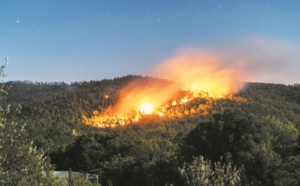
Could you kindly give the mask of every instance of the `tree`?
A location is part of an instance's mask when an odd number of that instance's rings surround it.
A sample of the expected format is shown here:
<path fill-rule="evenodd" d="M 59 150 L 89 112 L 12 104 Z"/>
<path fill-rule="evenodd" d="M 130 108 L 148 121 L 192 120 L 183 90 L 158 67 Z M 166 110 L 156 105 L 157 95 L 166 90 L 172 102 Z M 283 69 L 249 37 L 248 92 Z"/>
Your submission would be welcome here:
<path fill-rule="evenodd" d="M 101 186 L 100 184 L 96 182 L 94 183 L 91 182 L 86 179 L 84 175 L 79 173 L 78 175 L 78 173 L 73 175 L 72 175 L 71 179 L 69 183 L 69 186 Z"/>
<path fill-rule="evenodd" d="M 10 112 L 10 106 L 5 103 L 6 93 L 7 95 L 5 84 L 2 82 L 0 86 L 0 145 L 0 185 L 12 185 L 16 186 L 23 185 L 33 185 L 31 186 L 40 185 L 59 185 L 59 181 L 55 184 L 55 179 L 51 173 L 52 167 L 48 158 L 44 156 L 44 151 L 33 146 L 33 142 L 29 137 L 25 129 L 25 125 L 6 119 L 6 117 Z M 4 73 L 5 65 L 0 68 L 0 76 L 4 77 L 6 75 Z"/>
<path fill-rule="evenodd" d="M 240 170 L 236 169 L 236 167 L 231 165 L 230 163 L 223 165 L 219 162 L 213 163 L 209 160 L 205 160 L 203 156 L 198 156 L 198 157 L 194 159 L 192 163 L 184 163 L 182 167 L 179 169 L 182 177 L 184 178 L 186 185 L 193 186 L 231 186 L 238 185 L 240 182 Z"/>
<path fill-rule="evenodd" d="M 291 156 L 283 159 L 283 160 L 281 163 L 274 172 L 275 176 L 275 180 L 274 182 L 276 186 L 295 185 L 299 185 L 300 183 L 300 155 L 296 156 Z"/>
<path fill-rule="evenodd" d="M 271 140 L 271 135 L 263 120 L 250 113 L 246 113 L 238 110 L 225 110 L 223 114 L 214 115 L 214 117 L 211 121 L 200 123 L 197 128 L 191 131 L 187 137 L 182 151 L 186 160 L 190 160 L 194 156 L 203 156 L 213 161 L 218 161 L 219 157 L 223 156 L 225 161 L 232 162 L 239 167 L 244 166 L 247 179 L 243 180 L 253 185 L 273 185 L 273 177 L 272 172 L 276 166 L 280 163 L 280 157 L 277 153 L 273 151 Z"/>

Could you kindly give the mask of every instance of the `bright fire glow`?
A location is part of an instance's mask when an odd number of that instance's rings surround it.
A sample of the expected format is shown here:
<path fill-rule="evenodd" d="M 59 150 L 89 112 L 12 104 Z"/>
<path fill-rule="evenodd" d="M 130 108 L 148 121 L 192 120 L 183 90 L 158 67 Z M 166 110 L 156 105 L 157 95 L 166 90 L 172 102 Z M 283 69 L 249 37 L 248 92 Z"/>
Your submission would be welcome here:
<path fill-rule="evenodd" d="M 105 94 L 102 96 L 106 99 L 110 98 L 109 97 L 109 94 Z"/>
<path fill-rule="evenodd" d="M 153 105 L 148 103 L 143 103 L 145 104 L 142 104 L 139 110 L 141 110 L 139 111 L 147 115 L 152 114 L 154 109 Z"/>
<path fill-rule="evenodd" d="M 127 85 L 119 91 L 117 102 L 102 112 L 94 112 L 94 115 L 90 118 L 83 116 L 83 122 L 88 125 L 99 127 L 113 127 L 139 121 L 144 115 L 153 115 L 164 116 L 167 108 L 175 107 L 187 103 L 193 99 L 200 97 L 200 99 L 204 97 L 218 99 L 237 92 L 242 88 L 243 84 L 236 81 L 239 79 L 239 72 L 237 72 L 224 63 L 222 63 L 220 57 L 211 53 L 205 52 L 197 52 L 193 51 L 178 55 L 165 61 L 154 70 L 153 75 L 163 79 L 149 78 L 138 78 Z M 190 93 L 185 95 L 179 94 L 180 91 L 185 91 Z M 109 99 L 109 94 L 104 94 L 104 98 Z"/>
<path fill-rule="evenodd" d="M 179 87 L 183 90 L 192 91 L 196 96 L 200 93 L 206 92 L 210 97 L 219 97 L 219 95 L 225 95 L 238 92 L 242 88 L 242 84 L 238 82 L 239 77 L 241 76 L 240 72 L 231 66 L 226 64 L 226 60 L 217 55 L 213 53 L 202 51 L 185 51 L 171 58 L 164 61 L 164 62 L 157 66 L 153 74 L 155 76 L 166 79 L 170 79 L 178 84 Z"/>
<path fill-rule="evenodd" d="M 188 102 L 188 98 L 186 96 L 185 98 L 181 99 L 181 103 L 187 103 Z"/>

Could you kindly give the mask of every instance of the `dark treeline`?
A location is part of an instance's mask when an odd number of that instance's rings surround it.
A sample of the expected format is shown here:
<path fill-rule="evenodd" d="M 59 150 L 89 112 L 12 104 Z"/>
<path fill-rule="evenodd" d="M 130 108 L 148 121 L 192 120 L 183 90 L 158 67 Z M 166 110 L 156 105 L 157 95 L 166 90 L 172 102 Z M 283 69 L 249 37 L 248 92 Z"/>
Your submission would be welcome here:
<path fill-rule="evenodd" d="M 225 185 L 300 185 L 300 140 L 299 136 L 300 124 L 300 84 L 288 85 L 260 83 L 249 83 L 240 93 L 225 99 L 197 98 L 187 103 L 170 108 L 165 117 L 150 115 L 131 125 L 102 129 L 85 126 L 82 122 L 82 115 L 91 116 L 94 110 L 101 111 L 116 102 L 119 90 L 131 81 L 138 78 L 147 82 L 153 79 L 149 77 L 133 76 L 128 76 L 109 80 L 85 82 L 77 82 L 69 84 L 55 83 L 8 82 L 11 86 L 8 95 L 7 102 L 11 104 L 11 109 L 16 110 L 21 105 L 20 112 L 10 112 L 8 119 L 19 121 L 26 124 L 26 128 L 35 145 L 48 149 L 47 153 L 50 157 L 57 170 L 69 170 L 101 174 L 101 185 L 171 185 L 197 185 L 195 175 L 205 175 L 206 171 L 199 173 L 194 168 L 196 160 L 203 165 L 209 165 L 218 177 L 208 176 L 209 183 L 215 183 L 222 177 L 218 163 L 227 168 L 223 176 L 231 174 L 231 178 L 224 181 Z M 104 97 L 105 93 L 109 95 L 108 99 Z M 240 178 L 234 180 L 234 174 Z"/>

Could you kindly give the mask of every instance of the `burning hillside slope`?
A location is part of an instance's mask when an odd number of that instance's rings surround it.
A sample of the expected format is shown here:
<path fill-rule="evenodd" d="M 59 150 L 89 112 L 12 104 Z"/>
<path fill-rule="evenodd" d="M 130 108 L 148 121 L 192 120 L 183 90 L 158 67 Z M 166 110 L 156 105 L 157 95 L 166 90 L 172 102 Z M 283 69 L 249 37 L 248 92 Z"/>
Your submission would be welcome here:
<path fill-rule="evenodd" d="M 156 68 L 152 74 L 157 77 L 158 77 L 172 81 L 165 81 L 152 79 L 151 81 L 145 82 L 138 80 L 133 81 L 120 90 L 116 104 L 109 107 L 101 113 L 94 114 L 94 116 L 90 118 L 83 116 L 83 122 L 88 125 L 99 127 L 104 127 L 128 124 L 135 122 L 145 115 L 150 115 L 150 114 L 162 116 L 168 107 L 174 106 L 177 104 L 184 104 L 197 97 L 206 97 L 221 98 L 237 92 L 242 88 L 243 84 L 237 81 L 238 74 L 232 69 L 226 67 L 221 64 L 219 58 L 210 53 L 200 52 L 193 52 L 186 54 L 177 56 L 164 62 Z M 185 94 L 181 94 L 184 90 Z"/>
<path fill-rule="evenodd" d="M 158 65 L 149 73 L 149 75 L 174 82 L 163 84 L 156 82 L 149 82 L 146 84 L 136 81 L 131 82 L 120 91 L 118 95 L 118 100 L 116 104 L 107 108 L 106 110 L 91 118 L 83 117 L 84 123 L 90 125 L 101 127 L 106 127 L 108 123 L 126 124 L 137 121 L 141 116 L 152 114 L 162 116 L 167 107 L 181 103 L 185 103 L 195 98 L 200 97 L 224 98 L 231 94 L 237 93 L 242 89 L 245 82 L 273 80 L 281 80 L 294 79 L 296 73 L 295 69 L 298 59 L 300 59 L 298 47 L 280 40 L 257 36 L 252 36 L 235 43 L 231 43 L 230 47 L 226 46 L 220 47 L 214 50 L 182 50 L 172 57 L 167 59 Z M 177 94 L 181 91 L 186 91 L 192 94 L 183 95 Z M 288 70 L 290 71 L 283 77 L 278 75 Z"/>

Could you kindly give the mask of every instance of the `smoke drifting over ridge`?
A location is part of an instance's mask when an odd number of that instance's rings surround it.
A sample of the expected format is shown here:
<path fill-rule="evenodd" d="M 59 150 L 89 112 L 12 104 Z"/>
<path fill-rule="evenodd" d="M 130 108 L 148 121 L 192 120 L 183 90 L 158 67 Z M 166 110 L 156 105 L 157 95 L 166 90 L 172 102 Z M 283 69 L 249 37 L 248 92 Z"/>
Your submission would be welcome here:
<path fill-rule="evenodd" d="M 205 51 L 193 50 L 194 51 L 182 51 L 177 55 L 165 61 L 161 64 L 157 66 L 153 74 L 155 76 L 166 79 L 170 79 L 178 84 L 181 89 L 186 90 L 197 93 L 202 92 L 207 92 L 210 96 L 215 97 L 220 97 L 227 94 L 235 93 L 242 88 L 242 83 L 238 82 L 239 73 L 225 64 L 219 56 L 213 53 Z"/>
<path fill-rule="evenodd" d="M 284 83 L 296 83 L 299 79 L 297 72 L 299 66 L 300 58 L 299 48 L 287 42 L 276 39 L 272 39 L 260 36 L 252 36 L 243 39 L 237 42 L 214 48 L 209 50 L 197 49 L 185 49 L 181 50 L 171 57 L 163 61 L 150 72 L 151 76 L 173 81 L 175 83 L 171 86 L 158 83 L 154 83 L 143 85 L 138 82 L 132 82 L 120 91 L 118 101 L 111 111 L 119 113 L 126 113 L 128 110 L 141 111 L 141 107 L 145 105 L 151 105 L 154 109 L 158 107 L 174 97 L 179 90 L 185 90 L 193 92 L 196 97 L 203 92 L 207 93 L 210 97 L 222 97 L 227 95 L 236 93 L 242 89 L 245 82 L 261 82 Z"/>
<path fill-rule="evenodd" d="M 300 81 L 300 77 L 297 72 L 300 66 L 300 48 L 293 44 L 286 41 L 277 39 L 260 36 L 254 36 L 245 38 L 231 46 L 219 50 L 221 54 L 225 59 L 230 60 L 230 65 L 235 69 L 241 72 L 243 76 L 241 77 L 243 81 L 247 81 L 254 82 L 252 81 L 261 82 L 280 83 L 287 84 L 296 83 Z"/>
<path fill-rule="evenodd" d="M 163 81 L 153 78 L 146 79 L 146 83 L 142 80 L 136 80 L 131 82 L 120 90 L 116 104 L 112 105 L 102 112 L 89 118 L 83 115 L 83 120 L 85 124 L 99 127 L 112 127 L 117 126 L 116 123 L 123 125 L 137 121 L 145 115 L 151 114 L 164 116 L 166 109 L 177 104 L 184 104 L 196 97 L 212 97 L 216 99 L 221 98 L 231 98 L 227 96 L 236 93 L 242 89 L 245 82 L 252 82 L 293 83 L 297 83 L 300 79 L 298 73 L 300 58 L 300 50 L 295 45 L 282 41 L 259 36 L 252 36 L 244 39 L 238 42 L 208 50 L 198 49 L 187 49 L 181 50 L 155 67 L 149 74 L 153 76 L 171 81 Z M 185 90 L 189 93 L 185 95 L 179 94 L 181 90 Z"/>
<path fill-rule="evenodd" d="M 238 90 L 241 85 L 235 86 L 228 82 L 228 78 L 232 78 L 237 82 L 264 82 L 290 84 L 300 82 L 300 76 L 297 71 L 300 67 L 300 48 L 292 44 L 282 40 L 260 36 L 252 36 L 241 39 L 237 42 L 228 43 L 224 45 L 216 47 L 212 49 L 183 49 L 178 52 L 172 57 L 165 60 L 153 69 L 156 69 L 149 74 L 162 78 L 170 79 L 176 82 L 180 82 L 184 84 L 194 82 L 205 84 L 212 79 L 219 81 L 222 85 L 233 86 L 233 90 Z"/>

